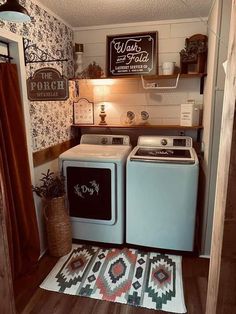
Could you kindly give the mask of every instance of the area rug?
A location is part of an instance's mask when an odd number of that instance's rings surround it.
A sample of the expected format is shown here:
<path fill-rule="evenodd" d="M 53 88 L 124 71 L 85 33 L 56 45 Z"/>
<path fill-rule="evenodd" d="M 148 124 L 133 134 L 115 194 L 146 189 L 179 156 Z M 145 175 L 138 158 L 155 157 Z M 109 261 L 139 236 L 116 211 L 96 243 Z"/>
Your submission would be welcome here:
<path fill-rule="evenodd" d="M 122 303 L 131 305 L 177 313 L 186 313 L 186 309 L 184 301 L 182 279 L 181 260 L 181 256 L 170 255 L 151 252 L 146 252 L 129 248 L 120 249 L 114 248 L 110 249 L 84 245 L 73 244 L 72 251 L 68 254 L 60 259 L 44 281 L 39 287 L 48 290 L 68 294 L 88 297 L 103 300 Z"/>

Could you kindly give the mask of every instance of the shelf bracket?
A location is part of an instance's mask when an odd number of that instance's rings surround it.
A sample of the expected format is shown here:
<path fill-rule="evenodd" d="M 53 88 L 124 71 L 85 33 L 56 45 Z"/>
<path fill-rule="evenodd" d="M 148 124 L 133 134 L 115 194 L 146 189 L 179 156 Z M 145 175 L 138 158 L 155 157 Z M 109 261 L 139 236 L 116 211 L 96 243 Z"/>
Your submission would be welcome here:
<path fill-rule="evenodd" d="M 200 94 L 203 94 L 204 92 L 204 77 L 203 75 L 200 79 Z"/>
<path fill-rule="evenodd" d="M 149 84 L 148 86 L 143 76 L 141 74 L 142 87 L 147 90 L 159 90 L 172 89 L 176 89 L 178 85 L 180 74 L 178 74 L 176 78 L 175 84 L 171 86 L 158 86 L 158 84 L 156 83 L 149 83 Z"/>
<path fill-rule="evenodd" d="M 44 51 L 37 46 L 37 45 L 32 43 L 31 40 L 27 39 L 28 38 L 23 38 L 24 55 L 25 61 L 25 65 L 32 63 L 40 63 L 53 62 L 64 62 L 69 60 L 62 57 L 63 53 L 62 51 L 58 50 L 57 49 L 56 54 L 60 57 L 58 58 L 52 57 L 48 52 Z"/>

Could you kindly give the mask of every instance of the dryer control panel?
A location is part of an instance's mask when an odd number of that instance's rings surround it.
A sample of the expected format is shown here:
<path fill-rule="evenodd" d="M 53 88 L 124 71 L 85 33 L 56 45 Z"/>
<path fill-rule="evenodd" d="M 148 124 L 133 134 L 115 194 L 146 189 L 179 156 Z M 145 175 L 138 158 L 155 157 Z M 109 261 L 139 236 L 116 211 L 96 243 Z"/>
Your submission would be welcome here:
<path fill-rule="evenodd" d="M 123 135 L 116 135 L 98 134 L 83 134 L 81 138 L 80 144 L 84 144 L 103 145 L 124 145 L 129 146 L 130 144 L 130 140 L 129 136 Z"/>

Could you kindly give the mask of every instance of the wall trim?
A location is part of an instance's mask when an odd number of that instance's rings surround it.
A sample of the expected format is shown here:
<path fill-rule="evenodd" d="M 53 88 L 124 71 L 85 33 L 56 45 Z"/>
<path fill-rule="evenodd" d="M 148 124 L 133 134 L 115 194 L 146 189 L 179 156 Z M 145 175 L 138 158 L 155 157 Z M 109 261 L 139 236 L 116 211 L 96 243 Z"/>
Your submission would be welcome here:
<path fill-rule="evenodd" d="M 202 22 L 202 23 L 206 22 L 207 24 L 208 18 L 206 17 L 200 17 L 198 18 L 189 18 L 183 19 L 163 20 L 154 21 L 136 22 L 130 23 L 114 24 L 102 25 L 92 26 L 76 27 L 72 27 L 72 30 L 75 31 L 97 30 L 103 29 L 120 28 L 130 27 L 139 25 L 140 26 L 146 26 L 171 24 L 179 24 L 184 22 L 187 23 Z"/>
<path fill-rule="evenodd" d="M 60 154 L 72 147 L 78 144 L 78 139 L 76 138 L 63 142 L 58 144 L 39 151 L 33 153 L 33 161 L 34 167 L 40 166 L 41 165 L 45 163 L 55 159 L 59 157 Z"/>

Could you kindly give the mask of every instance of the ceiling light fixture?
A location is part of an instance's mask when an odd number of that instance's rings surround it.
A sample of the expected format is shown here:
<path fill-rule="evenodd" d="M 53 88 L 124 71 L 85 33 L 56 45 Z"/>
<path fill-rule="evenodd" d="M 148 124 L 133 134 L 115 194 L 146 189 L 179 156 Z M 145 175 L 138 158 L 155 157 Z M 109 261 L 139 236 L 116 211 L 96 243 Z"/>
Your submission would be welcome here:
<path fill-rule="evenodd" d="M 12 22 L 28 22 L 30 21 L 30 17 L 27 11 L 24 7 L 20 5 L 18 0 L 7 0 L 4 4 L 0 6 L 0 19 L 1 19 Z"/>

